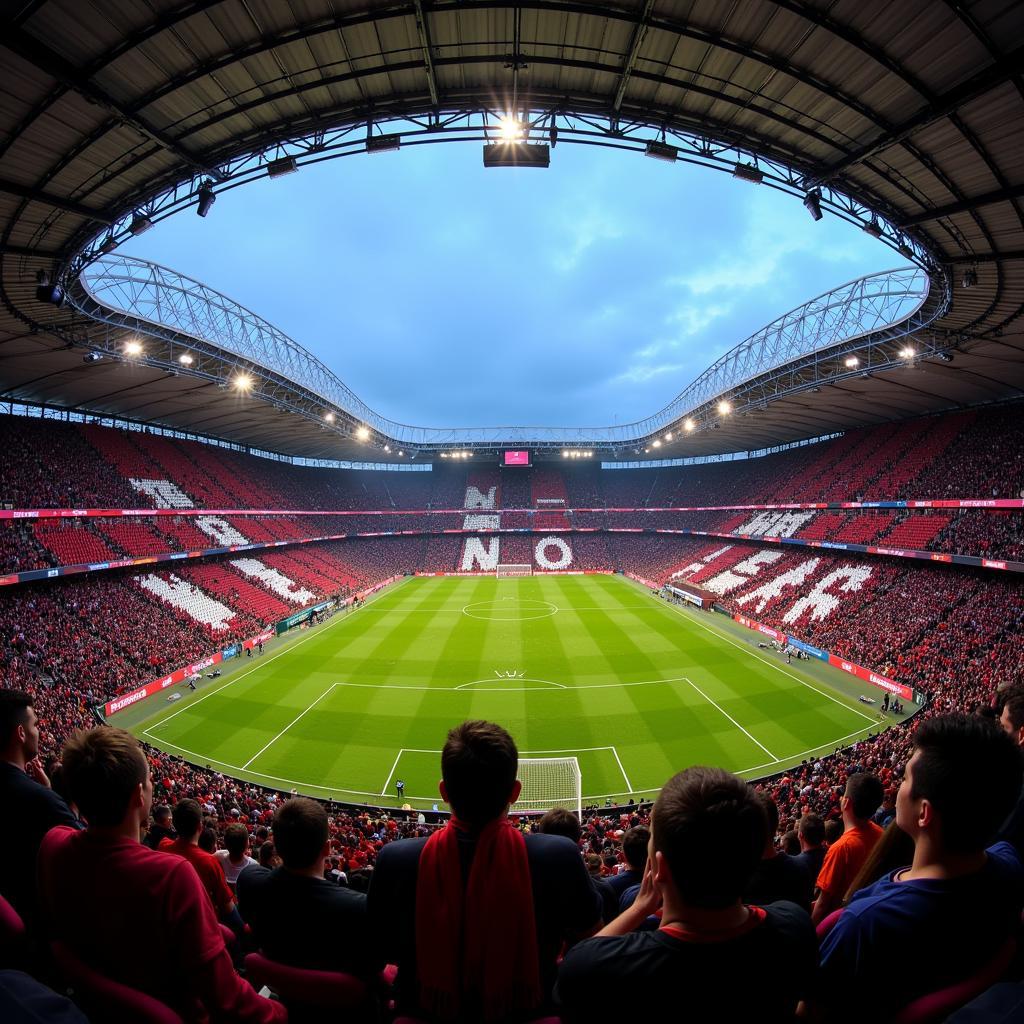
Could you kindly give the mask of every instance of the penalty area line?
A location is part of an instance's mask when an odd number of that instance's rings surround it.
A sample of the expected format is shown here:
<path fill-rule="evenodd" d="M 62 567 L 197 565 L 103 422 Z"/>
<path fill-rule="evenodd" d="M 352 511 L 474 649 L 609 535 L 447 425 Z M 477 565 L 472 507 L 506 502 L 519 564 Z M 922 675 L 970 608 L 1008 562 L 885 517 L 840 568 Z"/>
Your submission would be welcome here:
<path fill-rule="evenodd" d="M 626 784 L 626 791 L 632 794 L 632 786 L 623 766 L 615 745 L 610 747 Z"/>
<path fill-rule="evenodd" d="M 247 770 L 252 763 L 271 746 L 279 739 L 325 697 L 332 692 L 338 684 L 334 683 L 301 712 L 242 766 L 242 770 Z"/>
<path fill-rule="evenodd" d="M 734 718 L 690 680 L 687 680 L 690 686 L 706 701 L 714 707 L 734 725 L 739 729 L 758 746 L 773 759 L 773 763 L 777 763 L 781 760 L 754 736 Z"/>

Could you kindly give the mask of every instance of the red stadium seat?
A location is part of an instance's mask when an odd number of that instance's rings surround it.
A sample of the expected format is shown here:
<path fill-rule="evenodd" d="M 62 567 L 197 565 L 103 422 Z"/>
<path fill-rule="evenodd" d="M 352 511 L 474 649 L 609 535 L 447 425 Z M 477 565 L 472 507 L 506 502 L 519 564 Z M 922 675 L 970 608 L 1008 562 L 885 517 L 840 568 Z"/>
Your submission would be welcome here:
<path fill-rule="evenodd" d="M 294 967 L 271 960 L 260 953 L 250 953 L 244 959 L 246 976 L 256 988 L 266 986 L 285 1004 L 311 1008 L 355 1011 L 364 1010 L 369 1014 L 372 1009 L 371 991 L 363 981 L 351 974 Z"/>
<path fill-rule="evenodd" d="M 0 967 L 10 967 L 21 962 L 25 952 L 25 926 L 21 918 L 10 903 L 0 896 Z"/>
<path fill-rule="evenodd" d="M 84 963 L 72 949 L 63 942 L 55 940 L 50 943 L 51 952 L 60 973 L 92 1020 L 102 1021 L 106 1024 L 184 1024 L 183 1020 L 176 1012 L 156 998 L 102 975 Z"/>

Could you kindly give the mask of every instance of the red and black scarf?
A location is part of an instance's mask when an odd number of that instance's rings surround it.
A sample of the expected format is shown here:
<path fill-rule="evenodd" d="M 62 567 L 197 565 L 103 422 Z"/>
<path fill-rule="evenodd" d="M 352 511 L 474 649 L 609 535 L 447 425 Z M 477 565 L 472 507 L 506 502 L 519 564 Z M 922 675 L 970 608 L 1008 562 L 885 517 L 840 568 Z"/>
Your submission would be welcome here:
<path fill-rule="evenodd" d="M 470 1007 L 487 1021 L 498 1021 L 515 1012 L 533 1010 L 542 1002 L 531 879 L 524 836 L 504 817 L 487 824 L 478 835 L 467 884 L 463 887 L 458 832 L 471 830 L 452 816 L 447 826 L 430 837 L 420 855 L 416 899 L 416 942 L 421 1006 L 440 1019 L 454 1019 Z"/>

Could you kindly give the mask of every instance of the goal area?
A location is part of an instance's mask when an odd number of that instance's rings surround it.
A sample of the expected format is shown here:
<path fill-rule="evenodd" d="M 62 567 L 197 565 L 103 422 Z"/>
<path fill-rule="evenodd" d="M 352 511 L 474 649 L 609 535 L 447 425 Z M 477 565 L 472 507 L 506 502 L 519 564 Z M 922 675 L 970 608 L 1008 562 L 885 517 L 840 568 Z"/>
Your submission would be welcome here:
<path fill-rule="evenodd" d="M 548 758 L 520 758 L 517 776 L 522 785 L 520 797 L 511 809 L 516 813 L 544 812 L 556 806 L 582 813 L 582 779 L 577 757 Z"/>
<path fill-rule="evenodd" d="M 508 577 L 532 576 L 532 564 L 507 564 L 497 564 L 496 575 L 497 578 Z"/>

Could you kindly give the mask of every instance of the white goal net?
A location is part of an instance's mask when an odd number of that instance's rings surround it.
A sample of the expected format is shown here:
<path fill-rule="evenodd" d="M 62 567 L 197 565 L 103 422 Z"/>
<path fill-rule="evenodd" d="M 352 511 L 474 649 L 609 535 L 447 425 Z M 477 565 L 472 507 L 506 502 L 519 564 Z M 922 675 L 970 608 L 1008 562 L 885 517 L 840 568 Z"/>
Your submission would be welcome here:
<path fill-rule="evenodd" d="M 545 811 L 557 806 L 572 810 L 580 815 L 582 811 L 582 779 L 577 757 L 560 757 L 556 758 L 520 758 L 517 776 L 522 785 L 520 798 L 512 807 L 513 812 Z"/>
<path fill-rule="evenodd" d="M 532 576 L 532 564 L 498 564 L 496 571 L 497 578 L 507 577 Z"/>

